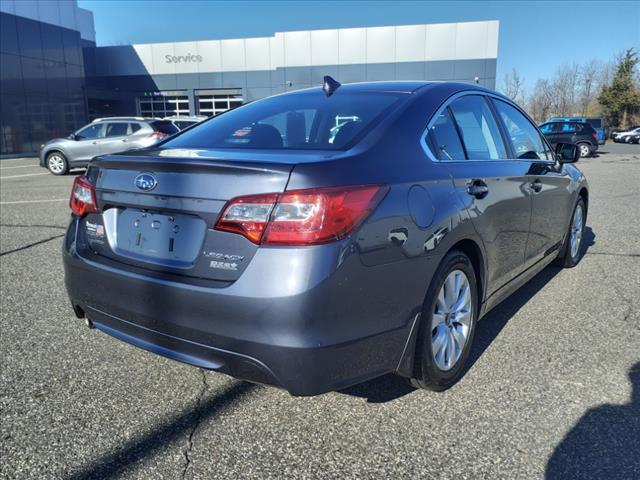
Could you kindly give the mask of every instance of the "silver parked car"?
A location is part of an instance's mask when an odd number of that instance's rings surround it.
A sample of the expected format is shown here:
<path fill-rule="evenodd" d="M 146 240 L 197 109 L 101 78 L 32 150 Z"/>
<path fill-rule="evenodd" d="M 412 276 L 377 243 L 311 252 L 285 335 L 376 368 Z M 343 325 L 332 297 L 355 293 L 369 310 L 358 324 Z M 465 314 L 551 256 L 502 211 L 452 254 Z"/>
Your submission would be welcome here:
<path fill-rule="evenodd" d="M 205 120 L 210 117 L 204 116 L 175 116 L 171 117 L 165 117 L 164 120 L 169 120 L 181 131 L 192 126 L 197 124 Z"/>
<path fill-rule="evenodd" d="M 640 127 L 634 127 L 623 131 L 619 131 L 613 134 L 612 138 L 615 143 L 634 143 L 636 136 L 640 135 Z"/>
<path fill-rule="evenodd" d="M 112 117 L 98 119 L 65 138 L 54 139 L 41 146 L 39 157 L 41 166 L 46 168 L 55 175 L 63 175 L 71 168 L 86 166 L 94 156 L 133 150 L 152 146 L 168 136 L 176 133 L 180 130 L 171 121 L 138 117 Z"/>

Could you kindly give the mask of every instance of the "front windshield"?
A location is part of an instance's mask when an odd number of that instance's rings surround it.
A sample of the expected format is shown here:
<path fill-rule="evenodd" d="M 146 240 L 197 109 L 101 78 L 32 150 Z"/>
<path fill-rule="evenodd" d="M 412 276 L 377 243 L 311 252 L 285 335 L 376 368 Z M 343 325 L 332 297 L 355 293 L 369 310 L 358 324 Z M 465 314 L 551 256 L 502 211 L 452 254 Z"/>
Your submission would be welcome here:
<path fill-rule="evenodd" d="M 315 149 L 338 150 L 347 148 L 374 127 L 387 112 L 395 106 L 405 94 L 381 92 L 338 92 L 327 98 L 322 91 L 311 91 L 297 94 L 275 96 L 240 107 L 196 126 L 162 145 L 167 148 L 210 149 L 220 148 L 243 149 Z"/>

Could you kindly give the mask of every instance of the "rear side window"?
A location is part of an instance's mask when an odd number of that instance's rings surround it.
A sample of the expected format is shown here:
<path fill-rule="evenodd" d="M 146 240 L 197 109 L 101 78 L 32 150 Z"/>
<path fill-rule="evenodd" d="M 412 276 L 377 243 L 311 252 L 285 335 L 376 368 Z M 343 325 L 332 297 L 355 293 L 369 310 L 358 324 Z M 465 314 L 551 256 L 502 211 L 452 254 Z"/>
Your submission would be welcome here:
<path fill-rule="evenodd" d="M 453 121 L 448 108 L 440 114 L 429 130 L 429 136 L 435 156 L 441 160 L 445 160 L 456 161 L 465 159 L 465 154 Z"/>
<path fill-rule="evenodd" d="M 506 149 L 494 118 L 484 98 L 478 95 L 466 95 L 452 102 L 451 109 L 461 134 L 463 142 L 468 158 L 474 160 L 495 160 L 507 158 Z"/>
<path fill-rule="evenodd" d="M 498 100 L 494 100 L 494 104 L 499 115 L 504 125 L 511 143 L 513 152 L 518 159 L 532 159 L 547 160 L 551 159 L 550 154 L 547 149 L 546 144 L 542 139 L 535 126 L 517 109 L 508 103 Z"/>
<path fill-rule="evenodd" d="M 76 138 L 79 140 L 93 139 L 98 138 L 101 136 L 104 124 L 97 124 L 91 125 L 81 130 L 76 134 Z"/>
<path fill-rule="evenodd" d="M 339 90 L 329 97 L 319 90 L 267 98 L 237 108 L 196 126 L 164 144 L 168 148 L 219 148 L 242 149 L 305 149 L 338 150 L 349 148 L 377 125 L 387 112 L 391 111 L 406 94 L 392 92 L 354 92 Z"/>
<path fill-rule="evenodd" d="M 130 131 L 132 135 L 134 133 L 141 129 L 141 125 L 137 123 L 131 123 L 130 126 Z"/>
<path fill-rule="evenodd" d="M 106 123 L 106 130 L 105 137 L 111 137 L 126 136 L 128 129 L 128 123 Z"/>
<path fill-rule="evenodd" d="M 154 129 L 152 130 L 163 133 L 167 135 L 172 135 L 178 132 L 179 130 L 172 122 L 168 121 L 154 121 L 150 122 L 150 126 Z"/>

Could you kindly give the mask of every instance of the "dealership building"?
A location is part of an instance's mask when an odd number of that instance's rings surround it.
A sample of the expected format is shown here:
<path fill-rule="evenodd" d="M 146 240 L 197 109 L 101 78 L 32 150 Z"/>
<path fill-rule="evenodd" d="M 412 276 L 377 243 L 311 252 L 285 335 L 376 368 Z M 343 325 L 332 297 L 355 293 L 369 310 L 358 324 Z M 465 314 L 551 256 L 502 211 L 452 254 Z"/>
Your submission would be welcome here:
<path fill-rule="evenodd" d="M 267 37 L 96 47 L 92 13 L 77 6 L 75 1 L 1 1 L 2 57 L 0 155 L 26 154 L 37 150 L 39 145 L 50 138 L 70 133 L 93 118 L 114 115 L 135 115 L 155 117 L 217 114 L 246 102 L 288 91 L 320 85 L 325 74 L 343 82 L 410 80 L 461 81 L 495 87 L 499 22 L 495 21 L 372 27 L 283 32 Z"/>

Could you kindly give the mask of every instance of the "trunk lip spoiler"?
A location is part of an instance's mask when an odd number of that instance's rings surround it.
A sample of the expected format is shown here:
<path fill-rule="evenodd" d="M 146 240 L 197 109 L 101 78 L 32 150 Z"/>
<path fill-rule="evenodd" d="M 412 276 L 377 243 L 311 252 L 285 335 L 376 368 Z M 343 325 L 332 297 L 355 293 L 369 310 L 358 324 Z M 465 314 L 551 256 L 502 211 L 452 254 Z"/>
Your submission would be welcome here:
<path fill-rule="evenodd" d="M 229 173 L 234 171 L 241 172 L 252 171 L 258 173 L 270 173 L 289 174 L 294 167 L 295 163 L 262 162 L 226 160 L 204 160 L 189 158 L 181 158 L 133 157 L 97 157 L 92 160 L 91 166 L 99 168 L 141 171 L 157 171 L 183 173 L 198 173 L 202 172 L 213 173 L 223 171 Z"/>

